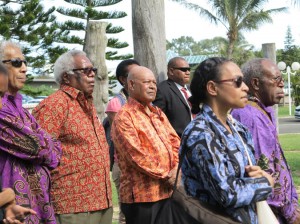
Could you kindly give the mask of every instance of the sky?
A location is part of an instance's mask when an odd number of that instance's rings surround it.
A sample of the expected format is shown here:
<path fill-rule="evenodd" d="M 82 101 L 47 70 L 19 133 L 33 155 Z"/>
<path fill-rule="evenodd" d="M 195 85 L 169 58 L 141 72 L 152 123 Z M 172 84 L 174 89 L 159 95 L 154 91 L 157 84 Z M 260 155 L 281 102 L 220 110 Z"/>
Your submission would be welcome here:
<path fill-rule="evenodd" d="M 187 9 L 177 3 L 173 2 L 170 0 L 165 0 L 165 17 L 166 39 L 170 41 L 175 38 L 178 38 L 182 36 L 192 36 L 196 42 L 207 38 L 211 39 L 218 35 L 226 38 L 226 29 L 221 25 L 213 25 L 207 20 L 201 17 L 193 11 Z M 289 7 L 289 13 L 274 14 L 273 18 L 273 23 L 263 25 L 256 31 L 244 33 L 245 38 L 249 43 L 254 45 L 256 50 L 260 50 L 263 43 L 275 43 L 276 48 L 280 49 L 284 47 L 284 42 L 288 26 L 290 26 L 295 45 L 300 45 L 300 6 L 294 7 L 290 4 L 291 0 L 269 0 L 269 3 L 265 4 L 264 10 L 265 9 L 284 7 Z M 109 11 L 118 10 L 125 11 L 128 15 L 127 17 L 120 19 L 108 20 L 114 24 L 124 27 L 125 31 L 113 36 L 121 41 L 126 41 L 130 46 L 119 51 L 120 54 L 133 53 L 133 46 L 131 22 L 131 0 L 123 0 L 123 1 L 112 6 L 107 7 L 103 7 L 103 11 Z M 200 5 L 205 8 L 207 8 L 206 1 L 200 0 L 188 0 Z M 57 2 L 62 2 L 62 0 L 44 0 L 49 5 L 53 4 L 57 6 Z"/>

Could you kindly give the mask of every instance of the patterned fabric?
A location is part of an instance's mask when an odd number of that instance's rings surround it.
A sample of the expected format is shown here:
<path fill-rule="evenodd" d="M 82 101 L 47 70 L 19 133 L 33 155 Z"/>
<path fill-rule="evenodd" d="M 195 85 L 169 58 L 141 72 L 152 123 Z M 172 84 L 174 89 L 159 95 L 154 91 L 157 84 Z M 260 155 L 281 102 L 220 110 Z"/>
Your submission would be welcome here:
<path fill-rule="evenodd" d="M 112 136 L 120 166 L 121 171 L 120 184 L 120 199 L 122 203 L 155 202 L 169 197 L 172 191 L 170 186 L 165 183 L 168 177 L 169 172 L 178 165 L 178 152 L 180 140 L 174 129 L 173 129 L 164 113 L 157 107 L 149 105 L 150 113 L 146 112 L 145 107 L 130 97 L 128 103 L 123 106 L 121 110 L 117 113 L 112 126 Z"/>
<path fill-rule="evenodd" d="M 117 113 L 122 107 L 126 102 L 127 104 L 127 95 L 124 88 L 120 90 L 120 92 L 109 101 L 106 108 L 105 113 L 110 112 Z M 111 136 L 108 137 L 110 138 L 107 138 L 108 143 L 110 148 L 111 149 L 109 150 L 114 152 L 113 158 L 114 157 L 113 162 L 118 163 L 118 161 L 115 150 L 114 149 L 114 145 L 111 139 Z M 110 133 L 111 126 L 108 131 L 107 129 L 106 132 L 109 132 L 108 134 L 110 135 Z"/>
<path fill-rule="evenodd" d="M 2 187 L 5 188 L 9 187 L 13 189 L 16 195 L 16 203 L 25 207 L 29 207 L 36 211 L 38 215 L 31 215 L 27 217 L 25 223 L 44 223 L 55 224 L 54 210 L 50 202 L 50 175 L 49 171 L 57 167 L 61 157 L 61 153 L 60 143 L 55 140 L 42 129 L 41 129 L 34 118 L 26 109 L 22 108 L 22 99 L 21 95 L 17 93 L 16 97 L 6 94 L 3 99 L 3 107 L 0 111 L 0 170 L 2 181 Z"/>
<path fill-rule="evenodd" d="M 245 172 L 245 167 L 249 164 L 245 149 L 249 154 L 254 165 L 255 159 L 252 152 L 253 148 L 251 134 L 239 123 L 233 120 L 233 122 L 228 119 L 227 123 L 234 134 L 229 133 L 217 118 L 209 106 L 203 105 L 202 111 L 198 115 L 187 127 L 183 134 L 180 152 L 181 153 L 184 147 L 187 152 L 182 165 L 182 180 L 188 194 L 199 199 L 201 201 L 214 205 L 218 205 L 225 208 L 226 212 L 238 221 L 247 220 L 253 224 L 257 223 L 257 217 L 255 211 L 255 201 L 265 200 L 272 190 L 266 177 L 258 178 L 249 178 Z M 244 148 L 242 140 L 247 148 Z"/>
<path fill-rule="evenodd" d="M 297 216 L 298 198 L 291 174 L 291 171 L 287 163 L 282 149 L 279 143 L 274 114 L 272 107 L 266 107 L 259 102 L 249 101 L 249 105 L 242 109 L 233 110 L 232 115 L 243 124 L 248 127 L 253 136 L 255 151 L 255 156 L 258 161 L 258 163 L 264 170 L 272 175 L 275 181 L 274 189 L 272 195 L 268 200 L 268 202 L 272 207 L 276 215 L 281 215 L 280 219 L 281 223 L 293 223 Z"/>
<path fill-rule="evenodd" d="M 53 183 L 51 191 L 55 213 L 60 214 L 83 212 L 101 210 L 112 206 L 111 196 L 112 196 L 110 180 L 109 161 L 109 156 L 108 147 L 103 128 L 97 117 L 95 108 L 92 103 L 92 98 L 86 99 L 83 93 L 74 88 L 68 86 L 62 85 L 58 91 L 51 95 L 43 101 L 34 109 L 33 114 L 44 129 L 60 140 L 62 144 L 63 154 L 60 166 L 51 172 Z"/>

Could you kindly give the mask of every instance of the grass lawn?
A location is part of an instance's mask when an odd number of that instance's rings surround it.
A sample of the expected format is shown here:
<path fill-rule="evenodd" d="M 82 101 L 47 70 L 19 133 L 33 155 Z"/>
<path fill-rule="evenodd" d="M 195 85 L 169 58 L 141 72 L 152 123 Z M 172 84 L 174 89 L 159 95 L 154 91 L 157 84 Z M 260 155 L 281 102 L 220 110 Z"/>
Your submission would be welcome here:
<path fill-rule="evenodd" d="M 300 188 L 300 143 L 299 138 L 300 140 L 300 134 L 282 134 L 284 135 L 279 135 L 279 140 L 282 147 L 283 148 L 285 157 L 289 165 L 292 172 L 293 180 L 298 189 Z M 300 197 L 298 201 L 300 205 Z"/>
<path fill-rule="evenodd" d="M 287 105 L 283 106 L 278 106 L 278 117 L 282 117 L 289 116 L 289 106 Z M 291 110 L 291 116 L 294 116 L 295 107 L 296 106 L 292 105 Z"/>

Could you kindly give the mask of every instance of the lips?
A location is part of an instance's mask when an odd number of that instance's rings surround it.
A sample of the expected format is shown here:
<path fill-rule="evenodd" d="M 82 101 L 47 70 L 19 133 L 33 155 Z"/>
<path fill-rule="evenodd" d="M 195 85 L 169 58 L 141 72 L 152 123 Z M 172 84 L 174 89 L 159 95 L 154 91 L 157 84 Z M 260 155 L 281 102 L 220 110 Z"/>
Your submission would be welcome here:
<path fill-rule="evenodd" d="M 24 78 L 25 77 L 21 77 L 17 78 L 18 81 L 25 82 L 26 81 L 26 77 Z"/>
<path fill-rule="evenodd" d="M 277 96 L 283 98 L 284 96 L 284 92 L 281 92 L 277 94 Z"/>

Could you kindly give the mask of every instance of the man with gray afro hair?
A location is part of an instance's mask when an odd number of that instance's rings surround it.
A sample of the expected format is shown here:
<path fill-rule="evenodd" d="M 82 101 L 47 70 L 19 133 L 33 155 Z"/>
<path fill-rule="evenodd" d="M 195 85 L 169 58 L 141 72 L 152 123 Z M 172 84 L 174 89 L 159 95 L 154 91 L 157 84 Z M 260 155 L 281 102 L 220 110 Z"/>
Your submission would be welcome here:
<path fill-rule="evenodd" d="M 63 80 L 64 81 L 62 77 L 64 73 L 75 73 L 72 71 L 75 67 L 74 68 L 75 64 L 74 59 L 76 56 L 81 56 L 86 57 L 86 53 L 82 51 L 78 50 L 71 50 L 61 55 L 56 61 L 54 65 L 54 73 L 55 81 L 59 84 L 63 84 Z"/>
<path fill-rule="evenodd" d="M 268 198 L 268 202 L 272 209 L 275 213 L 280 223 L 284 223 L 293 224 L 300 223 L 300 213 L 298 203 L 298 198 L 295 186 L 292 177 L 291 172 L 286 160 L 278 138 L 275 116 L 272 106 L 279 103 L 284 96 L 283 88 L 284 86 L 284 80 L 280 71 L 275 63 L 269 59 L 265 58 L 257 58 L 249 61 L 242 66 L 242 72 L 244 75 L 244 80 L 249 88 L 249 98 L 248 105 L 241 109 L 234 109 L 232 112 L 233 117 L 249 128 L 253 137 L 255 148 L 255 156 L 260 167 L 270 174 L 271 174 L 275 181 L 274 188 L 272 195 Z"/>
<path fill-rule="evenodd" d="M 110 178 L 110 169 L 109 152 L 103 127 L 97 116 L 96 110 L 93 104 L 93 99 L 92 95 L 94 87 L 97 70 L 87 56 L 85 52 L 77 50 L 72 50 L 60 56 L 55 63 L 54 67 L 54 71 L 56 82 L 60 84 L 60 89 L 47 98 L 34 109 L 33 113 L 40 124 L 43 127 L 51 134 L 61 141 L 63 152 L 62 161 L 58 167 L 51 174 L 53 185 L 51 189 L 51 194 L 56 215 L 56 220 L 59 224 L 80 223 L 112 224 L 112 196 Z"/>

